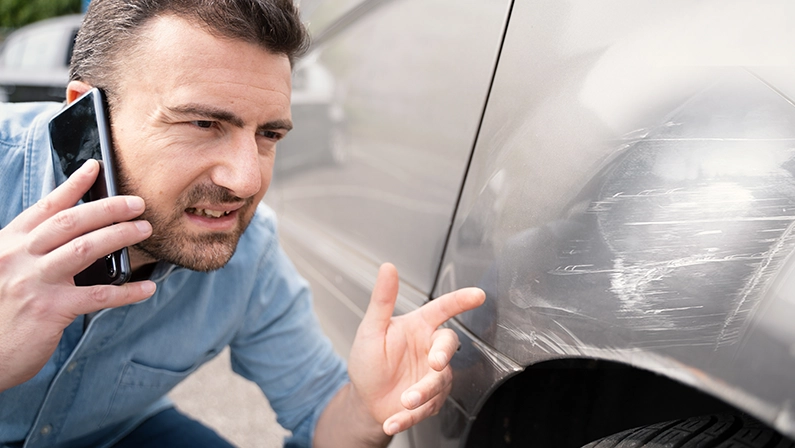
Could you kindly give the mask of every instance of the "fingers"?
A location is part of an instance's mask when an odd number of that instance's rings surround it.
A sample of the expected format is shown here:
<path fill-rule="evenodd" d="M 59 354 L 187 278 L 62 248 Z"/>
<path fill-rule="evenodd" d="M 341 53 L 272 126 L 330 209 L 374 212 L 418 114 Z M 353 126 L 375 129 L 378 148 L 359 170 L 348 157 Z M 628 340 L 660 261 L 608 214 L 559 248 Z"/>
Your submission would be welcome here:
<path fill-rule="evenodd" d="M 141 214 L 144 210 L 144 202 L 141 198 L 134 196 L 121 196 L 108 198 L 84 204 L 58 212 L 30 232 L 30 242 L 27 249 L 33 255 L 43 255 L 59 247 L 64 245 L 80 236 L 115 223 L 127 221 Z M 139 242 L 118 241 L 122 244 L 112 248 L 106 254 L 118 249 Z M 130 235 L 133 239 L 139 235 Z M 128 236 L 126 233 L 118 236 Z"/>
<path fill-rule="evenodd" d="M 66 300 L 64 306 L 68 306 L 69 311 L 77 316 L 81 314 L 86 314 L 107 308 L 114 308 L 138 302 L 147 298 L 154 294 L 156 287 L 155 283 L 149 280 L 140 282 L 133 282 L 118 286 L 112 285 L 102 285 L 76 288 L 74 296 L 70 300 Z"/>
<path fill-rule="evenodd" d="M 436 331 L 433 335 L 431 348 L 428 354 L 428 363 L 431 368 L 437 371 L 442 371 L 449 363 L 452 357 L 458 349 L 459 345 L 459 340 L 457 334 L 450 329 L 442 329 Z"/>
<path fill-rule="evenodd" d="M 390 436 L 407 429 L 425 419 L 433 415 L 437 414 L 443 405 L 446 398 L 449 394 L 453 383 L 449 380 L 436 394 L 416 408 L 408 409 L 403 410 L 388 418 L 384 423 L 382 427 L 383 431 Z M 441 375 L 441 372 L 432 372 L 437 375 Z M 449 368 L 444 370 L 449 372 Z"/>
<path fill-rule="evenodd" d="M 458 347 L 458 337 L 451 329 L 443 329 L 434 333 L 432 346 L 428 356 L 429 364 L 432 370 L 401 395 L 401 403 L 407 410 L 413 410 L 424 406 L 441 394 L 446 397 L 445 390 L 449 389 L 452 382 L 452 371 L 449 367 L 449 362 Z M 412 416 L 417 417 L 417 412 Z"/>
<path fill-rule="evenodd" d="M 124 222 L 99 229 L 74 239 L 54 250 L 49 254 L 40 258 L 38 262 L 43 272 L 47 273 L 47 278 L 55 281 L 64 277 L 71 277 L 86 268 L 98 259 L 121 248 L 135 244 L 149 237 L 152 231 L 150 223 L 146 221 L 141 220 L 132 222 Z"/>
<path fill-rule="evenodd" d="M 366 336 L 375 335 L 385 333 L 389 325 L 394 309 L 397 296 L 399 282 L 397 270 L 391 263 L 385 263 L 380 267 L 374 289 L 367 310 L 358 330 Z"/>
<path fill-rule="evenodd" d="M 423 317 L 425 321 L 435 328 L 441 325 L 449 319 L 479 306 L 485 301 L 485 294 L 480 288 L 463 288 L 441 296 L 431 301 L 420 308 Z"/>
<path fill-rule="evenodd" d="M 90 188 L 96 179 L 99 172 L 99 163 L 95 160 L 88 160 L 63 183 L 45 197 L 19 215 L 18 221 L 22 226 L 23 231 L 28 232 L 57 213 L 61 211 L 74 206 Z"/>
<path fill-rule="evenodd" d="M 407 409 L 415 409 L 423 405 L 444 391 L 446 387 L 450 385 L 452 381 L 452 372 L 450 368 L 437 371 L 431 371 L 422 378 L 401 395 L 401 404 Z"/>
<path fill-rule="evenodd" d="M 401 395 L 401 403 L 405 410 L 401 411 L 384 421 L 383 429 L 387 435 L 393 435 L 410 427 L 430 416 L 438 413 L 452 387 L 452 370 L 449 366 L 449 362 L 458 346 L 458 337 L 451 329 L 443 329 L 434 333 L 432 346 L 428 356 L 430 371 Z"/>

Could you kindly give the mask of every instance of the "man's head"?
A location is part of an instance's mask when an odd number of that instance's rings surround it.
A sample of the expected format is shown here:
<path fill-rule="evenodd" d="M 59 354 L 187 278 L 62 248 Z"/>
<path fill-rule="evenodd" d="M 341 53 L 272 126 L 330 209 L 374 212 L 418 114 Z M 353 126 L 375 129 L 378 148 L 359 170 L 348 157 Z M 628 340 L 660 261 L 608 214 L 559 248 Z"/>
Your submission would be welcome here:
<path fill-rule="evenodd" d="M 106 90 L 111 103 L 111 121 L 121 193 L 142 196 L 148 205 L 142 217 L 153 224 L 153 236 L 132 248 L 133 268 L 161 259 L 199 271 L 218 269 L 228 261 L 269 184 L 275 155 L 275 144 L 291 127 L 290 104 L 290 59 L 305 46 L 305 33 L 291 2 L 272 2 L 244 0 L 94 0 L 77 40 L 67 100 L 71 101 L 92 85 Z M 266 16 L 279 23 L 270 26 Z M 271 42 L 291 42 L 286 47 Z M 92 23 L 107 20 L 114 25 Z M 227 26 L 222 21 L 239 22 Z M 275 29 L 290 29 L 284 34 Z"/>
<path fill-rule="evenodd" d="M 273 53 L 286 55 L 291 63 L 307 49 L 308 38 L 297 9 L 291 0 L 94 0 L 90 6 L 75 42 L 70 71 L 70 79 L 83 81 L 112 93 L 116 75 L 125 69 L 124 61 L 137 51 L 142 27 L 152 19 L 171 14 L 203 28 L 211 34 L 257 45 Z"/>

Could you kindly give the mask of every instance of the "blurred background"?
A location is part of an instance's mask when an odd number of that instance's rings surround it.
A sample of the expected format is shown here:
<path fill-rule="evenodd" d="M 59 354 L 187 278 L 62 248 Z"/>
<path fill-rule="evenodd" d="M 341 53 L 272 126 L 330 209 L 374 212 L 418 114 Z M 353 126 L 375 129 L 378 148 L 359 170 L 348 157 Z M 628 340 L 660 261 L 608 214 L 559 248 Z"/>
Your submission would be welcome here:
<path fill-rule="evenodd" d="M 34 22 L 53 17 L 81 12 L 88 1 L 74 0 L 3 0 L 0 4 L 0 41 L 4 40 L 7 35 L 15 29 Z"/>
<path fill-rule="evenodd" d="M 41 100 L 62 101 L 65 95 L 64 88 L 68 79 L 68 66 L 74 40 L 84 6 L 80 0 L 3 0 L 0 4 L 0 101 L 37 101 Z"/>

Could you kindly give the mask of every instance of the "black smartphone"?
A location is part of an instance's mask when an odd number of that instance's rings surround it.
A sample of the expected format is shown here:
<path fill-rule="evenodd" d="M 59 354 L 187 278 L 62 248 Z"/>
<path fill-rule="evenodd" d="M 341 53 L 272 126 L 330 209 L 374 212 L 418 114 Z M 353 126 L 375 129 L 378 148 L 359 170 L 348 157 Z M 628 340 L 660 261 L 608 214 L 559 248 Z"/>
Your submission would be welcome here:
<path fill-rule="evenodd" d="M 62 170 L 67 177 L 73 173 L 89 159 L 97 159 L 100 163 L 100 171 L 94 184 L 82 199 L 87 202 L 117 195 L 118 191 L 115 174 L 107 103 L 104 94 L 98 88 L 93 88 L 74 101 L 50 120 L 49 126 L 51 145 L 56 154 Z M 121 285 L 130 279 L 131 271 L 128 250 L 124 248 L 99 259 L 74 277 L 76 286 L 88 286 L 102 284 Z"/>

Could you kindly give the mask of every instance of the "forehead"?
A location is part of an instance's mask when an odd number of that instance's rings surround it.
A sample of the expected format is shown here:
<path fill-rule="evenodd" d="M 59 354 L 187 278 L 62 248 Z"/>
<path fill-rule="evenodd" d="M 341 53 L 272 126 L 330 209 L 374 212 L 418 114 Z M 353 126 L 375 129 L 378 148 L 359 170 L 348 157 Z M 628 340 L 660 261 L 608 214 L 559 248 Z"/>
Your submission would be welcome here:
<path fill-rule="evenodd" d="M 197 95 L 211 101 L 221 100 L 226 103 L 244 102 L 248 103 L 259 102 L 263 106 L 289 106 L 290 94 L 290 63 L 286 55 L 275 54 L 259 46 L 246 42 L 215 35 L 190 21 L 170 15 L 153 18 L 141 29 L 137 43 L 120 61 L 119 88 L 125 93 L 140 95 L 156 95 L 164 101 L 195 101 Z"/>

